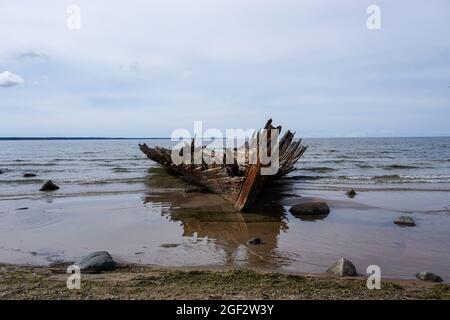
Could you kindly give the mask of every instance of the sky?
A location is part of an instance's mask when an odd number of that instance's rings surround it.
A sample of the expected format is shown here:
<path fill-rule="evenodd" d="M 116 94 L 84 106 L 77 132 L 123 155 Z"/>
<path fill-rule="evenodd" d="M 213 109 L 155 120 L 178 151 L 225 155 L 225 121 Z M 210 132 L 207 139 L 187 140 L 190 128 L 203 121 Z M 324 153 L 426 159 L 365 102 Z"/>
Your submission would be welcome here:
<path fill-rule="evenodd" d="M 34 0 L 0 0 L 0 137 L 15 136 L 61 136 L 168 137 L 177 128 L 193 129 L 195 119 L 202 121 L 204 129 L 213 128 L 260 128 L 269 118 L 305 137 L 427 136 L 450 136 L 450 2 L 446 0 L 417 1 L 413 0 L 350 0 L 344 1 L 302 0 L 132 0 L 128 1 L 108 0 Z M 376 4 L 380 9 L 380 29 L 369 29 L 367 7 Z M 80 25 L 75 24 L 77 16 L 71 5 L 79 7 Z"/>

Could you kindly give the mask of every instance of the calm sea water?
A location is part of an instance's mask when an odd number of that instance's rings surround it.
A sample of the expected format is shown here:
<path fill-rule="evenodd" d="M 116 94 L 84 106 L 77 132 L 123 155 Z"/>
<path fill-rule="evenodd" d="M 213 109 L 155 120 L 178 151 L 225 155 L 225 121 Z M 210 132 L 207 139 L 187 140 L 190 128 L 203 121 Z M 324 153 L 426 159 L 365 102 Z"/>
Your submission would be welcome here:
<path fill-rule="evenodd" d="M 149 145 L 170 145 L 170 140 L 151 140 L 147 141 L 127 140 L 94 140 L 90 141 L 0 141 L 0 168 L 4 173 L 0 175 L 0 198 L 35 197 L 43 196 L 35 191 L 43 181 L 50 179 L 64 186 L 59 195 L 73 195 L 130 192 L 144 190 L 149 168 L 156 165 L 144 156 L 138 148 L 138 143 L 145 142 Z M 450 191 L 450 138 L 350 138 L 348 139 L 308 139 L 304 142 L 310 147 L 297 165 L 298 170 L 290 175 L 297 183 L 300 189 L 343 189 L 354 186 L 367 190 L 383 188 Z M 37 173 L 37 178 L 22 178 L 23 173 Z"/>
<path fill-rule="evenodd" d="M 0 220 L 0 263 L 46 264 L 57 261 L 71 261 L 92 251 L 107 250 L 114 256 L 127 261 L 168 266 L 239 266 L 299 272 L 324 272 L 340 255 L 350 259 L 362 274 L 370 264 L 380 265 L 384 277 L 413 278 L 418 271 L 438 272 L 447 282 L 450 277 L 450 138 L 373 138 L 367 139 L 305 139 L 309 148 L 297 165 L 297 169 L 287 177 L 265 188 L 255 208 L 250 213 L 239 213 L 229 210 L 229 204 L 215 194 L 184 193 L 187 184 L 168 174 L 139 151 L 138 143 L 145 142 L 149 145 L 171 145 L 169 140 L 16 141 L 0 141 Z M 294 216 L 288 210 L 300 197 L 318 197 L 327 201 L 332 211 L 328 216 L 310 220 Z M 392 222 L 398 215 L 411 215 L 418 225 L 412 228 L 402 228 Z M 50 194 L 38 191 L 43 182 L 50 179 L 62 188 Z M 251 237 L 260 237 L 264 244 L 256 246 L 246 243 Z M 349 199 L 344 193 L 351 188 L 358 190 L 357 198 Z M 23 178 L 23 173 L 35 173 L 36 178 Z"/>

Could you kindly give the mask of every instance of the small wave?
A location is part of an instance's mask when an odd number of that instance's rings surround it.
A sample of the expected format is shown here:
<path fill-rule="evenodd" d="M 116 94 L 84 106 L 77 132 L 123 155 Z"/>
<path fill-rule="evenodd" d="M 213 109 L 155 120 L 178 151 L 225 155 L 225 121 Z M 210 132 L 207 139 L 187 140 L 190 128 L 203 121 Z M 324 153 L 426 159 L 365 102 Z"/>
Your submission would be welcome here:
<path fill-rule="evenodd" d="M 51 161 L 57 161 L 55 162 L 61 161 L 70 162 L 75 161 L 79 161 L 79 159 L 67 158 L 56 158 Z"/>
<path fill-rule="evenodd" d="M 128 157 L 124 158 L 89 158 L 79 159 L 79 161 L 96 162 L 102 162 L 109 163 L 113 162 L 130 161 L 147 161 L 147 158 L 143 157 Z"/>
<path fill-rule="evenodd" d="M 342 163 L 347 162 L 347 160 L 341 159 L 337 160 L 335 160 L 325 161 L 328 162 L 339 164 Z"/>
<path fill-rule="evenodd" d="M 144 178 L 126 178 L 124 179 L 115 179 L 95 180 L 76 181 L 72 181 L 75 182 L 81 185 L 91 185 L 100 184 L 98 185 L 110 184 L 119 183 L 126 184 L 141 183 L 146 181 L 146 179 Z"/>
<path fill-rule="evenodd" d="M 402 177 L 398 175 L 378 175 L 380 176 L 375 176 L 371 177 L 371 180 L 384 181 L 382 182 L 393 181 L 397 181 L 402 179 Z"/>
<path fill-rule="evenodd" d="M 334 183 L 360 183 L 364 184 L 381 183 L 450 183 L 450 175 L 386 175 L 364 176 L 350 176 L 342 175 L 344 176 L 332 177 L 329 179 L 323 178 L 320 182 L 333 184 Z"/>
<path fill-rule="evenodd" d="M 113 172 L 120 173 L 126 173 L 130 172 L 130 170 L 126 168 L 119 167 L 115 167 L 111 169 Z"/>
<path fill-rule="evenodd" d="M 7 163 L 3 164 L 6 166 L 17 167 L 22 167 L 26 166 L 30 167 L 41 166 L 55 166 L 59 164 L 57 163 L 51 163 L 53 162 L 47 163 L 41 163 L 23 162 L 18 162 L 16 163 Z"/>
<path fill-rule="evenodd" d="M 0 184 L 31 184 L 42 183 L 43 180 L 41 179 L 13 179 L 11 180 L 0 180 Z"/>
<path fill-rule="evenodd" d="M 364 169 L 369 168 L 373 168 L 373 166 L 365 164 L 356 164 L 357 167 Z"/>
<path fill-rule="evenodd" d="M 394 180 L 397 181 L 402 179 L 399 175 L 378 175 L 376 176 L 339 176 L 338 179 L 343 180 L 362 181 L 381 181 L 385 182 Z"/>
<path fill-rule="evenodd" d="M 383 166 L 383 167 L 385 170 L 400 169 L 415 169 L 420 167 L 412 165 L 396 164 L 394 164 L 392 165 Z"/>
<path fill-rule="evenodd" d="M 318 180 L 323 178 L 324 177 L 316 176 L 308 176 L 302 175 L 299 175 L 295 176 L 287 177 L 284 179 L 295 180 Z"/>
<path fill-rule="evenodd" d="M 328 160 L 324 162 L 337 163 L 335 164 L 344 163 L 363 163 L 366 161 L 364 160 L 355 160 L 354 157 L 350 157 L 350 156 L 343 159 Z"/>
<path fill-rule="evenodd" d="M 327 173 L 331 172 L 336 171 L 336 169 L 328 167 L 314 167 L 310 168 L 303 168 L 300 170 L 307 171 L 321 173 Z"/>
<path fill-rule="evenodd" d="M 62 184 L 79 185 L 94 185 L 99 184 L 97 185 L 115 184 L 119 183 L 120 184 L 127 184 L 142 183 L 146 181 L 146 177 L 130 177 L 128 178 L 122 178 L 100 179 L 81 180 L 75 179 L 55 179 L 58 183 Z M 0 185 L 15 184 L 21 185 L 32 184 L 41 184 L 46 179 L 9 179 L 11 180 L 2 179 L 0 181 Z"/>

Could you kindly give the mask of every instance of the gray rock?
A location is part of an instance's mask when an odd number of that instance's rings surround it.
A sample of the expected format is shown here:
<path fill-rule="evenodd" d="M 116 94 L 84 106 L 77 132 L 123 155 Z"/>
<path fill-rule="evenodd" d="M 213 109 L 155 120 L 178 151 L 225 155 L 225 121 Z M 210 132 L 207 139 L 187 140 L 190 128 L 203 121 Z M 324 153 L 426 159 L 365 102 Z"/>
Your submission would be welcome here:
<path fill-rule="evenodd" d="M 357 272 L 355 267 L 352 262 L 349 261 L 342 257 L 336 261 L 327 271 L 327 272 L 332 273 L 340 277 L 357 276 Z"/>
<path fill-rule="evenodd" d="M 15 210 L 20 211 L 26 210 L 30 209 L 27 207 L 20 207 L 22 208 L 18 208 Z"/>
<path fill-rule="evenodd" d="M 26 173 L 22 175 L 24 176 L 22 177 L 27 178 L 35 177 L 38 175 L 31 173 Z"/>
<path fill-rule="evenodd" d="M 352 189 L 348 191 L 347 190 L 346 194 L 348 197 L 353 198 L 357 195 L 356 191 L 353 189 Z"/>
<path fill-rule="evenodd" d="M 324 220 L 329 216 L 327 215 L 296 215 L 294 216 L 302 221 L 306 221 L 311 222 Z"/>
<path fill-rule="evenodd" d="M 416 278 L 417 278 L 424 281 L 438 282 L 443 282 L 443 279 L 438 275 L 431 272 L 421 272 L 416 274 Z"/>
<path fill-rule="evenodd" d="M 247 243 L 250 244 L 259 245 L 257 244 L 262 244 L 262 240 L 260 238 L 254 237 L 255 238 L 251 238 L 250 241 L 249 239 Z"/>
<path fill-rule="evenodd" d="M 60 188 L 56 185 L 50 180 L 48 181 L 43 185 L 39 191 L 54 191 L 59 189 Z"/>
<path fill-rule="evenodd" d="M 407 216 L 401 216 L 394 220 L 394 222 L 395 224 L 403 226 L 416 226 L 416 224 L 415 222 L 411 217 Z"/>
<path fill-rule="evenodd" d="M 113 270 L 116 266 L 116 264 L 109 253 L 105 251 L 99 251 L 88 254 L 74 263 L 74 264 L 80 267 L 81 271 L 96 272 L 106 271 Z"/>
<path fill-rule="evenodd" d="M 303 216 L 306 215 L 328 215 L 330 211 L 330 209 L 328 205 L 324 202 L 314 201 L 310 202 L 307 202 L 299 203 L 291 207 L 289 210 L 292 214 L 297 215 Z"/>

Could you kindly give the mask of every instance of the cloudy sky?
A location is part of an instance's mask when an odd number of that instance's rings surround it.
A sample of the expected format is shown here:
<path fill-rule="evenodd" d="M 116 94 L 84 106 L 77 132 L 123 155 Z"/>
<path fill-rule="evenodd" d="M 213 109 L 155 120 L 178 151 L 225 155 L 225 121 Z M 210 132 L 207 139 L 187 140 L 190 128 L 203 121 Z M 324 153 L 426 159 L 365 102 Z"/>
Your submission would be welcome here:
<path fill-rule="evenodd" d="M 363 136 L 419 136 L 450 135 L 450 2 L 446 0 L 415 1 L 411 0 L 348 1 L 256 0 L 148 0 L 144 1 L 92 0 L 53 1 L 49 0 L 0 0 L 0 136 L 117 136 L 132 137 L 169 136 L 174 128 L 193 129 L 193 120 L 203 120 L 205 128 L 259 128 L 268 117 L 306 137 Z M 369 30 L 366 25 L 368 5 L 377 4 L 381 10 L 381 30 Z M 67 7 L 74 4 L 81 8 L 81 29 L 69 30 Z"/>

